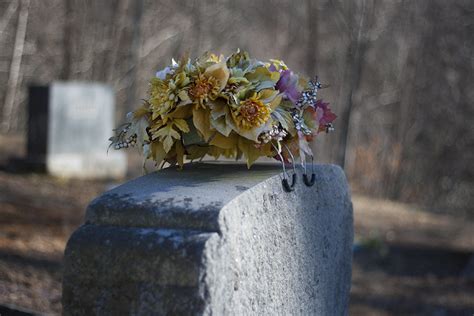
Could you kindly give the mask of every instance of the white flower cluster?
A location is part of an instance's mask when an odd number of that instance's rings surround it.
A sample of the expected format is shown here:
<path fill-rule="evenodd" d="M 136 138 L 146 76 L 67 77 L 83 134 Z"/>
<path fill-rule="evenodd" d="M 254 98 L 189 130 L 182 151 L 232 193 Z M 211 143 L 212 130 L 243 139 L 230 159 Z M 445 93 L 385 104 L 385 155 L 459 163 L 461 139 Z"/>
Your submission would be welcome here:
<path fill-rule="evenodd" d="M 322 88 L 321 87 L 321 85 L 316 76 L 316 78 L 310 81 L 309 84 L 309 89 L 303 91 L 300 98 L 297 102 L 297 107 L 302 108 L 306 106 L 315 106 L 317 99 L 317 95 L 318 89 Z"/>
<path fill-rule="evenodd" d="M 273 140 L 275 140 L 278 142 L 282 141 L 287 135 L 287 131 L 280 127 L 281 126 L 274 125 L 270 131 L 267 131 L 263 133 L 259 136 L 260 141 L 265 144 Z"/>
<path fill-rule="evenodd" d="M 137 141 L 137 135 L 135 134 L 131 136 L 116 143 L 115 142 L 114 149 L 119 149 L 132 147 L 136 145 Z M 121 131 L 121 135 L 126 135 L 130 127 L 128 126 Z"/>
<path fill-rule="evenodd" d="M 298 112 L 294 112 L 292 116 L 295 126 L 296 130 L 301 132 L 305 135 L 311 135 L 312 133 L 311 129 L 306 125 L 303 118 Z"/>

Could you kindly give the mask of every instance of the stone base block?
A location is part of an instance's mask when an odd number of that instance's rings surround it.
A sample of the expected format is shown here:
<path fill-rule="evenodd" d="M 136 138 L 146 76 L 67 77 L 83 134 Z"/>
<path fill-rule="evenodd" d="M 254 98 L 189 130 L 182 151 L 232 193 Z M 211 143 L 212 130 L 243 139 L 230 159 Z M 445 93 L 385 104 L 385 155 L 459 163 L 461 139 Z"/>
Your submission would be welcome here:
<path fill-rule="evenodd" d="M 312 187 L 304 186 L 300 176 L 295 191 L 288 193 L 282 189 L 279 165 L 259 165 L 249 171 L 243 166 L 224 164 L 200 164 L 186 166 L 184 171 L 166 170 L 137 179 L 106 193 L 91 203 L 86 214 L 86 223 L 71 236 L 66 249 L 63 289 L 64 315 L 325 315 L 346 315 L 347 311 L 351 274 L 353 230 L 352 206 L 345 176 L 339 167 L 328 165 L 316 165 L 316 184 Z"/>

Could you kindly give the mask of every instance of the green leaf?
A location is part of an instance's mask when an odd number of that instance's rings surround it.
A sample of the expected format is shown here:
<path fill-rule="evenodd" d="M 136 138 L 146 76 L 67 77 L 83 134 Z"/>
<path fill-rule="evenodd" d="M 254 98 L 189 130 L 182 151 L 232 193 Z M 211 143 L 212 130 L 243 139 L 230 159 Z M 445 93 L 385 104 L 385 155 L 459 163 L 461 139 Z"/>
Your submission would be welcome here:
<path fill-rule="evenodd" d="M 233 129 L 232 128 L 227 122 L 226 117 L 221 117 L 217 119 L 215 119 L 212 121 L 211 122 L 212 127 L 214 128 L 220 133 L 226 136 L 229 136 Z"/>
<path fill-rule="evenodd" d="M 207 111 L 203 109 L 194 109 L 193 112 L 193 123 L 197 130 L 201 133 L 205 140 L 209 139 L 213 134 L 211 130 L 210 121 L 210 113 Z"/>
<path fill-rule="evenodd" d="M 184 164 L 184 157 L 185 151 L 183 146 L 180 141 L 178 141 L 175 143 L 176 155 L 177 155 L 176 157 L 178 165 L 182 168 Z"/>
<path fill-rule="evenodd" d="M 276 83 L 270 80 L 265 80 L 267 81 L 263 81 L 259 82 L 255 88 L 255 89 L 257 92 L 265 89 L 274 88 Z"/>
<path fill-rule="evenodd" d="M 187 154 L 187 158 L 191 160 L 199 159 L 203 157 L 208 153 L 209 147 L 207 146 L 201 146 L 191 145 L 193 146 L 186 147 Z"/>
<path fill-rule="evenodd" d="M 199 134 L 195 127 L 192 123 L 188 123 L 188 126 L 190 126 L 190 130 L 189 132 L 182 135 L 182 138 L 184 146 L 187 146 L 197 144 L 202 144 L 200 145 L 206 144 L 204 140 Z"/>
<path fill-rule="evenodd" d="M 159 138 L 162 139 L 166 137 L 171 137 L 177 139 L 181 138 L 180 137 L 180 134 L 175 130 L 173 129 L 172 124 L 169 124 L 165 126 L 158 130 L 153 133 L 153 139 Z"/>
<path fill-rule="evenodd" d="M 317 122 L 313 116 L 313 112 L 312 114 L 309 110 L 307 110 L 303 112 L 303 120 L 305 125 L 311 129 L 314 130 L 318 128 Z M 316 115 L 315 113 L 314 115 Z"/>
<path fill-rule="evenodd" d="M 147 141 L 149 140 L 147 129 L 149 126 L 148 116 L 142 116 L 141 117 L 133 119 L 129 128 L 126 134 L 126 138 L 128 138 L 134 135 L 137 135 L 137 140 L 138 144 L 143 144 Z"/>
<path fill-rule="evenodd" d="M 153 142 L 150 144 L 151 150 L 151 155 L 153 159 L 157 165 L 161 164 L 166 155 L 166 153 L 161 142 Z"/>
<path fill-rule="evenodd" d="M 179 105 L 173 112 L 166 116 L 168 117 L 176 119 L 186 119 L 192 116 L 192 106 L 188 105 Z"/>
<path fill-rule="evenodd" d="M 187 123 L 184 119 L 174 119 L 173 122 L 176 127 L 180 130 L 185 133 L 188 133 L 190 131 L 189 127 Z"/>
<path fill-rule="evenodd" d="M 228 149 L 235 148 L 237 144 L 237 135 L 235 134 L 230 135 L 232 136 L 227 137 L 218 133 L 216 133 L 216 134 L 210 142 L 209 144 L 212 145 L 216 146 L 223 149 Z"/>
<path fill-rule="evenodd" d="M 227 104 L 224 100 L 220 99 L 218 99 L 214 101 L 209 101 L 208 104 L 211 110 L 211 115 L 212 119 L 216 119 L 229 113 L 229 108 Z"/>
<path fill-rule="evenodd" d="M 247 166 L 249 169 L 253 163 L 261 156 L 261 151 L 257 148 L 255 147 L 255 143 L 251 141 L 246 140 L 242 138 L 239 138 L 238 146 L 239 148 L 243 153 L 246 158 Z"/>
<path fill-rule="evenodd" d="M 178 97 L 183 101 L 187 101 L 190 100 L 190 99 L 186 90 L 182 90 L 178 93 Z"/>
<path fill-rule="evenodd" d="M 163 147 L 165 152 L 168 153 L 171 149 L 175 141 L 174 140 L 171 136 L 166 136 L 163 140 Z"/>
<path fill-rule="evenodd" d="M 279 80 L 280 76 L 279 72 L 273 72 L 271 71 L 267 68 L 263 66 L 259 66 L 252 72 L 245 75 L 246 78 L 251 81 L 256 82 L 272 81 L 273 85 Z"/>
<path fill-rule="evenodd" d="M 258 142 L 258 136 L 263 132 L 267 130 L 270 130 L 273 123 L 273 119 L 269 119 L 266 123 L 261 125 L 261 126 L 255 128 L 249 129 L 236 128 L 236 132 L 240 135 L 254 142 Z"/>
<path fill-rule="evenodd" d="M 271 113 L 272 117 L 280 123 L 283 128 L 291 133 L 294 129 L 294 125 L 293 120 L 290 113 L 283 108 L 279 107 L 278 107 Z"/>
<path fill-rule="evenodd" d="M 282 95 L 277 95 L 269 104 L 269 105 L 273 112 L 277 107 L 278 107 L 281 102 L 282 98 Z"/>

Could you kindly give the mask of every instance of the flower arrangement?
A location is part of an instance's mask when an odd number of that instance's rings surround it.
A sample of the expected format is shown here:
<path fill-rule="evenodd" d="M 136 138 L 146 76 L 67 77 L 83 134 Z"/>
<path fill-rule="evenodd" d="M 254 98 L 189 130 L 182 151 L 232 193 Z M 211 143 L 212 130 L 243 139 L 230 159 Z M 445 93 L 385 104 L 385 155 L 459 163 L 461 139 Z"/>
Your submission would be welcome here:
<path fill-rule="evenodd" d="M 237 51 L 226 58 L 207 53 L 193 61 L 186 56 L 157 73 L 150 81 L 148 95 L 141 107 L 127 115 L 126 123 L 115 130 L 115 135 L 110 138 L 112 147 L 118 149 L 136 146 L 143 150 L 145 160 L 153 159 L 157 166 L 166 162 L 173 165 L 183 166 L 185 159 L 192 160 L 201 159 L 206 155 L 240 159 L 243 155 L 249 168 L 260 157 L 274 157 L 283 163 L 291 161 L 294 165 L 297 157 L 304 164 L 307 156 L 312 158 L 313 154 L 308 143 L 318 134 L 332 130 L 332 123 L 336 117 L 327 104 L 316 97 L 321 85 L 317 80 L 308 80 L 294 73 L 281 61 L 272 59 L 266 62 L 250 58 L 247 52 Z"/>

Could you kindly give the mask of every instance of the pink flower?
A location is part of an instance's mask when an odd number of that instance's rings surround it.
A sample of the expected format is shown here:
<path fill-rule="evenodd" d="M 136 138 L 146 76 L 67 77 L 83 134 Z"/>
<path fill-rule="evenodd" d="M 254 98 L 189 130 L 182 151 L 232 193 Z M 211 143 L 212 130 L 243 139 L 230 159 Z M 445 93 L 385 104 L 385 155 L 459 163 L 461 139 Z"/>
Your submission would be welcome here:
<path fill-rule="evenodd" d="M 276 85 L 276 88 L 286 96 L 286 98 L 296 104 L 297 100 L 301 97 L 301 93 L 298 89 L 297 84 L 298 86 L 298 78 L 292 71 L 288 70 L 283 70 L 282 72 L 281 70 L 281 75 L 279 80 Z"/>
<path fill-rule="evenodd" d="M 329 107 L 329 103 L 326 103 L 321 100 L 318 100 L 315 105 L 315 108 L 317 115 L 319 126 L 318 132 L 325 131 L 326 129 L 326 125 L 332 123 L 337 117 L 331 110 Z"/>

